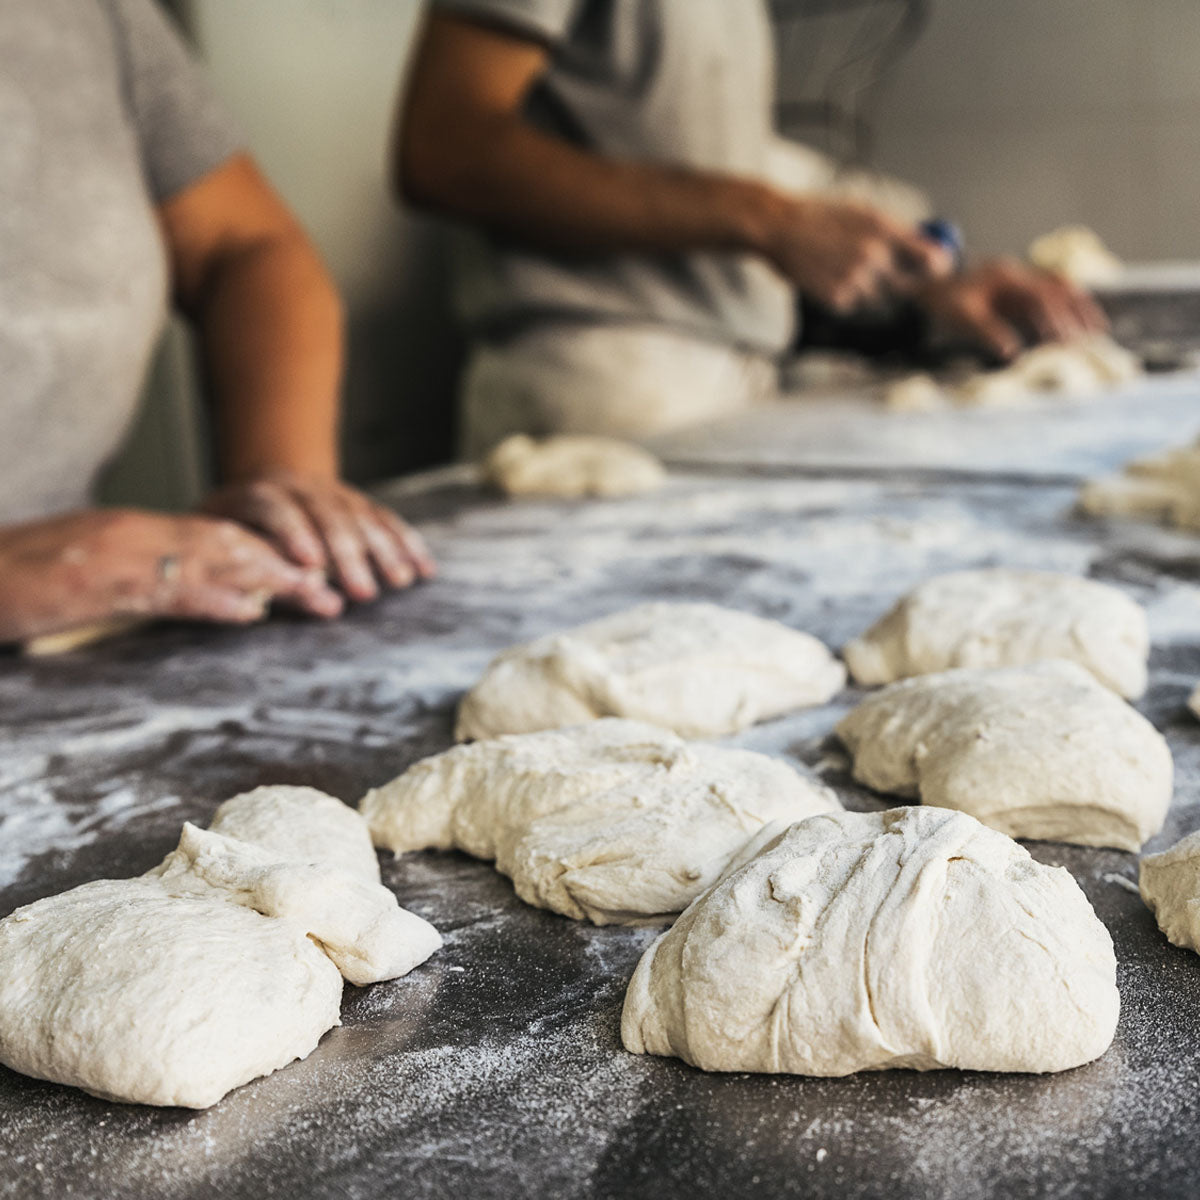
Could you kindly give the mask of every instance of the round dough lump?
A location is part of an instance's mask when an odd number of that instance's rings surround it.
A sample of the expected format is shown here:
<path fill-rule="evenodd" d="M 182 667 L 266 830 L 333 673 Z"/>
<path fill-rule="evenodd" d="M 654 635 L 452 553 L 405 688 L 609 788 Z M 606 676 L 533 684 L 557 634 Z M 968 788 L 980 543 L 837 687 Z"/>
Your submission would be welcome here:
<path fill-rule="evenodd" d="M 1185 837 L 1163 852 L 1143 857 L 1139 867 L 1139 890 L 1144 901 L 1154 913 L 1159 927 L 1172 944 L 1200 952 L 1200 830 Z"/>
<path fill-rule="evenodd" d="M 1102 1055 L 1114 1036 L 1119 1009 L 1112 941 L 1069 872 L 1037 863 L 1017 844 L 964 814 L 935 809 L 899 809 L 880 813 L 839 813 L 762 831 L 753 858 L 727 874 L 645 951 L 628 988 L 622 1022 L 622 1042 L 633 1052 L 676 1056 L 702 1069 L 832 1076 L 890 1068 L 1047 1072 L 1073 1068 Z"/>
<path fill-rule="evenodd" d="M 855 779 L 879 791 L 920 799 L 924 804 L 963 811 L 1011 836 L 1135 850 L 1161 829 L 1172 795 L 1173 761 L 1165 740 L 1146 719 L 1074 663 L 1051 661 L 1018 668 L 952 670 L 898 682 L 869 697 L 837 725 L 837 733 L 853 754 Z"/>
<path fill-rule="evenodd" d="M 843 654 L 854 681 L 867 686 L 958 667 L 1016 666 L 1054 657 L 1073 661 L 1089 670 L 1101 683 L 1129 699 L 1140 697 L 1146 689 L 1149 636 L 1145 613 L 1137 603 L 1117 589 L 1089 579 L 1047 572 L 993 568 L 961 571 L 934 577 L 917 586 L 864 634 L 844 647 Z"/>
<path fill-rule="evenodd" d="M 632 495 L 656 489 L 664 484 L 666 473 L 661 463 L 649 452 L 635 445 L 606 437 L 574 435 L 558 435 L 539 441 L 519 433 L 506 439 L 491 451 L 484 465 L 485 477 L 510 496 L 538 495 L 567 498 L 591 496 L 612 497 Z"/>
<path fill-rule="evenodd" d="M 104 1099 L 206 1108 L 232 1089 L 311 1053 L 323 1033 L 338 1023 L 343 981 L 338 969 L 298 926 L 213 897 L 170 895 L 154 878 L 97 881 L 21 908 L 0 923 L 0 1062 L 22 1073 L 79 1087 Z"/>
<path fill-rule="evenodd" d="M 1091 515 L 1144 518 L 1192 531 L 1200 530 L 1200 443 L 1140 458 L 1127 463 L 1119 474 L 1088 481 L 1081 490 L 1078 503 L 1080 510 Z"/>
<path fill-rule="evenodd" d="M 495 658 L 460 706 L 456 728 L 457 741 L 570 726 L 609 715 L 658 724 L 685 737 L 719 737 L 797 708 L 824 703 L 843 686 L 845 669 L 816 638 L 748 613 L 702 603 L 649 603 L 509 649 Z"/>
<path fill-rule="evenodd" d="M 598 924 L 655 922 L 681 910 L 716 877 L 764 824 L 777 819 L 793 820 L 841 807 L 832 793 L 777 760 L 753 752 L 690 744 L 655 726 L 607 718 L 572 729 L 508 736 L 458 747 L 418 763 L 389 784 L 368 793 L 360 804 L 378 845 L 399 853 L 426 848 L 457 849 L 495 862 L 527 903 Z"/>

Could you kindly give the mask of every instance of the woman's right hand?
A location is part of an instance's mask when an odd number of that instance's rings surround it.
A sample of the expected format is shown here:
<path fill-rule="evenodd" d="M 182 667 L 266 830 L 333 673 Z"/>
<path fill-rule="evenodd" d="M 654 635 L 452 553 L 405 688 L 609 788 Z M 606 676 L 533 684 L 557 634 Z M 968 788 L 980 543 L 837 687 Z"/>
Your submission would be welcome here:
<path fill-rule="evenodd" d="M 197 515 L 165 515 L 127 509 L 91 510 L 0 528 L 0 642 L 13 642 L 116 618 L 173 618 L 243 624 L 261 619 L 275 600 L 319 617 L 339 615 L 344 603 L 319 570 L 301 568 L 287 561 L 266 541 L 232 521 Z"/>

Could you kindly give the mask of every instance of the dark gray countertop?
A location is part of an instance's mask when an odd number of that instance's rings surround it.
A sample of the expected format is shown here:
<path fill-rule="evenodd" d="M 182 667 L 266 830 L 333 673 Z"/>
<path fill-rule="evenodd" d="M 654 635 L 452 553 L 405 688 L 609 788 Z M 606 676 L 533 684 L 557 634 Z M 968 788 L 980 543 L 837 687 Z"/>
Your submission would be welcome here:
<path fill-rule="evenodd" d="M 1073 870 L 1117 942 L 1123 1012 L 1115 1044 L 1098 1063 L 1053 1077 L 895 1071 L 836 1080 L 714 1075 L 622 1051 L 618 1026 L 625 983 L 653 930 L 598 929 L 523 906 L 490 867 L 458 855 L 423 854 L 385 864 L 385 882 L 446 934 L 446 948 L 404 980 L 346 992 L 343 1020 L 308 1060 L 241 1089 L 205 1113 L 117 1106 L 0 1070 L 0 1197 L 554 1197 L 771 1195 L 916 1198 L 1194 1196 L 1200 1189 L 1200 956 L 1170 947 L 1126 882 L 1135 876 L 1134 856 L 1040 843 L 1032 852 Z M 1073 518 L 1071 488 L 1053 480 L 938 479 L 928 474 L 830 478 L 743 468 L 675 475 L 663 494 L 590 506 L 544 502 L 509 505 L 453 483 L 404 493 L 403 508 L 427 530 L 444 566 L 439 581 L 327 625 L 281 620 L 250 630 L 161 629 L 54 661 L 0 661 L 0 912 L 92 878 L 140 873 L 173 845 L 183 819 L 204 820 L 224 797 L 263 782 L 308 782 L 349 800 L 450 741 L 452 705 L 492 653 L 512 642 L 652 597 L 703 598 L 781 619 L 840 646 L 920 576 L 957 566 L 996 563 L 1074 570 L 1119 584 L 1148 607 L 1154 638 L 1151 688 L 1141 707 L 1169 737 L 1178 767 L 1177 801 L 1155 849 L 1200 825 L 1200 725 L 1183 706 L 1200 672 L 1200 543 L 1194 538 Z M 754 728 L 734 741 L 815 767 L 852 808 L 883 805 L 850 782 L 828 730 L 856 700 L 849 690 L 827 705 Z"/>

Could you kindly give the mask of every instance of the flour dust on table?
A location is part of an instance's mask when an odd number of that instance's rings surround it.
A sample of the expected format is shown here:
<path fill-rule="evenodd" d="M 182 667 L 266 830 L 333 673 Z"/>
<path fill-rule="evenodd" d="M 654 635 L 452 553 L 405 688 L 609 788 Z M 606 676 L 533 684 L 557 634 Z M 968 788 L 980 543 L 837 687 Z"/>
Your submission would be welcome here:
<path fill-rule="evenodd" d="M 359 817 L 338 801 L 306 788 L 261 788 L 224 804 L 217 814 L 223 833 L 185 824 L 177 847 L 157 868 L 137 879 L 96 881 L 18 909 L 0 923 L 0 1062 L 22 1073 L 78 1087 L 104 1099 L 205 1109 L 234 1088 L 308 1055 L 326 1031 L 338 1024 L 343 978 L 359 985 L 400 977 L 428 958 L 442 943 L 434 927 L 401 907 L 366 866 L 369 838 Z"/>
<path fill-rule="evenodd" d="M 841 809 L 834 793 L 779 760 L 754 752 L 689 743 L 655 726 L 609 718 L 572 728 L 479 741 L 420 761 L 391 783 L 367 793 L 360 806 L 378 845 L 398 853 L 429 848 L 456 849 L 495 862 L 527 903 L 600 925 L 660 923 L 682 910 L 706 888 L 764 824 Z"/>
<path fill-rule="evenodd" d="M 563 727 L 611 715 L 656 724 L 686 737 L 716 737 L 737 732 L 761 720 L 828 701 L 845 683 L 845 670 L 817 638 L 752 614 L 705 603 L 659 603 L 648 603 L 507 650 L 494 659 L 460 705 L 455 735 L 458 741 Z"/>
<path fill-rule="evenodd" d="M 706 1070 L 833 1076 L 892 1068 L 1035 1072 L 1063 1071 L 1100 1057 L 1112 1041 L 1120 1008 L 1112 940 L 1068 870 L 1038 864 L 1020 845 L 962 813 L 918 808 L 817 816 L 789 827 L 768 826 L 756 839 L 755 854 L 707 891 L 644 953 L 628 988 L 622 1022 L 623 1044 L 634 1053 L 673 1055 Z"/>
<path fill-rule="evenodd" d="M 1161 829 L 1172 798 L 1173 760 L 1165 738 L 1140 714 L 1075 663 L 1053 660 L 1016 668 L 958 669 L 906 679 L 870 696 L 838 724 L 836 732 L 852 753 L 854 778 L 878 791 L 921 800 L 924 804 L 964 811 L 1007 835 L 1135 851 Z"/>

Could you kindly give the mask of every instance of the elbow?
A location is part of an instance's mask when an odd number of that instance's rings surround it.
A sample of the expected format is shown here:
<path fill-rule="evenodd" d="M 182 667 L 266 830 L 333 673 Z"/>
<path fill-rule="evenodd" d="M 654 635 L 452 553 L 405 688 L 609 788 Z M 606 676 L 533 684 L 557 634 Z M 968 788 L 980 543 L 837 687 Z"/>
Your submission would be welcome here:
<path fill-rule="evenodd" d="M 455 196 L 455 148 L 451 142 L 410 128 L 399 138 L 392 161 L 391 182 L 396 201 L 421 210 L 453 211 Z"/>

